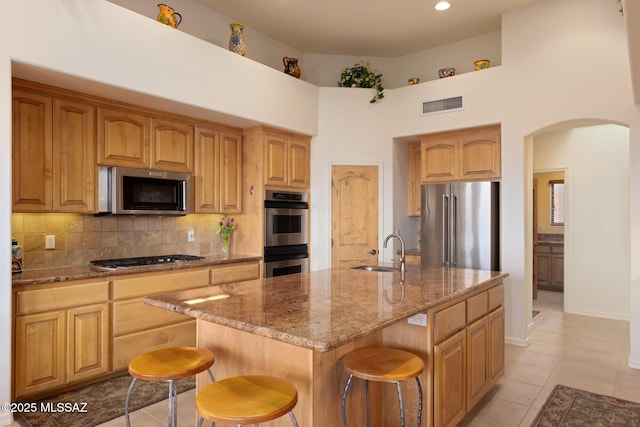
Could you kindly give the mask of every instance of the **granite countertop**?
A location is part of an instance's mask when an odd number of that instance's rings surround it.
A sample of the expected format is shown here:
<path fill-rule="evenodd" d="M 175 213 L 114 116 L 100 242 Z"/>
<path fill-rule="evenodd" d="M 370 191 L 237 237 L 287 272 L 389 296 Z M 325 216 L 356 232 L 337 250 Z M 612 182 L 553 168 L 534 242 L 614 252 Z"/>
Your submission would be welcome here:
<path fill-rule="evenodd" d="M 403 281 L 400 273 L 380 273 L 348 269 L 331 269 L 189 290 L 155 295 L 145 298 L 147 304 L 207 321 L 321 352 L 328 351 L 406 318 L 477 290 L 489 288 L 507 277 L 507 273 L 441 267 L 421 270 L 416 266 L 409 266 Z"/>
<path fill-rule="evenodd" d="M 12 287 L 39 284 L 45 284 L 55 282 L 117 276 L 117 275 L 179 270 L 184 269 L 205 267 L 244 262 L 260 261 L 262 256 L 254 256 L 235 254 L 225 258 L 218 256 L 205 256 L 203 260 L 159 265 L 121 268 L 113 270 L 98 270 L 88 265 L 75 267 L 64 267 L 44 269 L 27 270 L 20 273 L 13 274 L 12 281 Z"/>

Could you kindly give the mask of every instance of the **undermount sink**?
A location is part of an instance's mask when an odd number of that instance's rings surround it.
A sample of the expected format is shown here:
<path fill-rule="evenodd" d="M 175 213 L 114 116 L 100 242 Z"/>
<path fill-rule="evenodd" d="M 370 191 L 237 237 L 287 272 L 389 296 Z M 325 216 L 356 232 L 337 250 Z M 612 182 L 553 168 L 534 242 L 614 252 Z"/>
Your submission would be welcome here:
<path fill-rule="evenodd" d="M 399 269 L 397 268 L 381 266 L 370 266 L 364 265 L 362 266 L 352 267 L 352 269 L 361 270 L 371 271 L 376 272 L 399 272 Z"/>

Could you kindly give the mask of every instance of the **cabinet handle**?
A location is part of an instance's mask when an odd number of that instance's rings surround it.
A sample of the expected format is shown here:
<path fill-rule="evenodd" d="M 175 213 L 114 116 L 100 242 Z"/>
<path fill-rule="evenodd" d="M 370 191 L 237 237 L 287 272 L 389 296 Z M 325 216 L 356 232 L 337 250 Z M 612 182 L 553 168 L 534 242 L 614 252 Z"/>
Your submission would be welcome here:
<path fill-rule="evenodd" d="M 377 254 L 377 250 L 375 249 L 373 249 L 370 251 L 368 252 L 372 255 L 376 255 Z"/>

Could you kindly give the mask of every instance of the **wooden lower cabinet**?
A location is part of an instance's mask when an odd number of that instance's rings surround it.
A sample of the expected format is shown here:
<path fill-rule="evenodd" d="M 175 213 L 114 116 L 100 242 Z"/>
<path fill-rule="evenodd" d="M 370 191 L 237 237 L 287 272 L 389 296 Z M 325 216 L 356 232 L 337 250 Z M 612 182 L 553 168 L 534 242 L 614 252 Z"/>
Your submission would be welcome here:
<path fill-rule="evenodd" d="M 67 357 L 67 382 L 74 382 L 98 376 L 109 371 L 110 350 L 109 335 L 109 308 L 108 303 L 103 303 L 73 308 L 66 311 L 67 339 L 68 352 Z"/>
<path fill-rule="evenodd" d="M 49 288 L 45 286 L 15 292 L 15 300 L 14 385 L 14 399 L 20 399 L 45 393 L 58 388 L 84 380 L 98 377 L 110 371 L 110 359 L 108 283 L 80 281 L 62 286 L 56 285 Z"/>
<path fill-rule="evenodd" d="M 141 354 L 158 349 L 177 346 L 196 346 L 196 322 L 194 318 L 193 320 L 184 321 L 166 326 L 163 325 L 158 327 L 113 338 L 113 371 L 119 371 L 126 370 L 130 361 Z"/>
<path fill-rule="evenodd" d="M 15 355 L 14 394 L 16 400 L 64 385 L 66 381 L 65 374 L 65 310 L 16 317 L 15 328 L 16 332 Z"/>
<path fill-rule="evenodd" d="M 503 294 L 504 290 L 503 285 L 499 285 L 486 291 L 467 298 L 465 301 L 440 310 L 433 315 L 434 322 L 433 371 L 433 427 L 456 426 L 464 417 L 498 381 L 504 373 L 504 355 L 505 347 Z M 462 311 L 466 306 L 466 316 Z"/>
<path fill-rule="evenodd" d="M 462 330 L 434 347 L 434 426 L 455 426 L 464 416 L 466 412 L 465 399 L 465 378 L 466 338 L 465 331 Z"/>
<path fill-rule="evenodd" d="M 487 318 L 483 318 L 466 327 L 467 353 L 466 352 L 467 360 L 466 364 L 467 368 L 466 383 L 466 410 L 470 409 L 480 400 L 487 390 L 488 382 L 488 341 L 489 335 Z"/>
<path fill-rule="evenodd" d="M 541 290 L 546 290 L 563 292 L 564 286 L 564 245 L 562 244 L 537 242 L 535 247 L 536 265 L 536 272 L 537 288 Z"/>
<path fill-rule="evenodd" d="M 130 361 L 141 353 L 172 346 L 194 346 L 196 342 L 196 322 L 193 318 L 144 304 L 144 298 L 152 294 L 260 278 L 259 262 L 255 261 L 179 271 L 115 276 L 96 281 L 88 280 L 71 281 L 61 284 L 34 285 L 22 288 L 14 288 L 14 303 L 13 400 L 26 400 L 56 394 L 62 389 L 72 388 L 114 373 L 126 371 Z"/>

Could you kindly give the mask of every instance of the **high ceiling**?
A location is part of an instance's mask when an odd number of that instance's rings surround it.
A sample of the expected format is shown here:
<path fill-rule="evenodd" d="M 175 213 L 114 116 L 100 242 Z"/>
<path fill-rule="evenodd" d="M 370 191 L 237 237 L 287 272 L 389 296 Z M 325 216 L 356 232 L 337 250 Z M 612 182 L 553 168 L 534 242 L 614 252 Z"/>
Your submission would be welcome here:
<path fill-rule="evenodd" d="M 544 0 L 449 0 L 451 8 L 440 13 L 434 9 L 437 0 L 231 0 L 196 0 L 200 3 L 215 10 L 224 15 L 304 53 L 391 57 L 400 56 L 441 45 L 500 30 L 501 15 L 506 11 Z"/>

